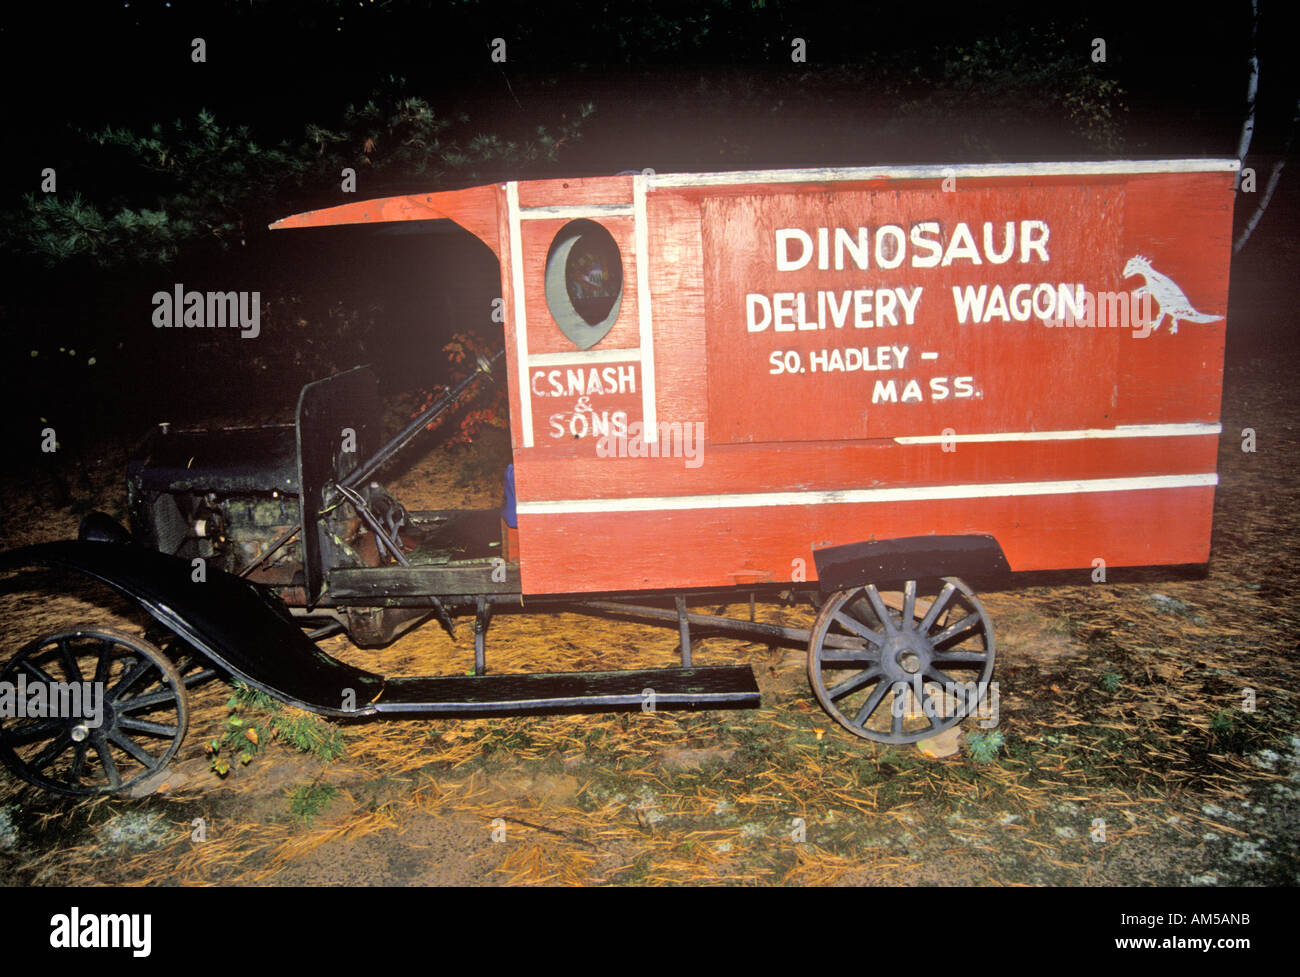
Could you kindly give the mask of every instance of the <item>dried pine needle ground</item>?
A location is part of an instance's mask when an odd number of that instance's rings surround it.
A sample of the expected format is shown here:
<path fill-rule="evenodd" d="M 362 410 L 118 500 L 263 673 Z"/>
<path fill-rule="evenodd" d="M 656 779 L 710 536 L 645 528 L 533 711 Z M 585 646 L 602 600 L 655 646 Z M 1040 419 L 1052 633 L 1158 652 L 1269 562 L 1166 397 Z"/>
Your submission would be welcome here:
<path fill-rule="evenodd" d="M 206 772 L 202 746 L 226 721 L 229 688 L 213 684 L 194 693 L 190 734 L 177 764 L 193 774 L 188 785 L 144 801 L 98 799 L 78 804 L 48 798 L 8 776 L 0 778 L 0 810 L 17 811 L 23 833 L 42 841 L 0 851 L 0 868 L 10 880 L 43 884 L 268 884 L 324 860 L 347 882 L 349 853 L 387 845 L 391 861 L 418 866 L 444 849 L 418 832 L 419 825 L 459 833 L 471 881 L 508 885 L 665 884 L 1017 884 L 1047 881 L 1093 884 L 1184 883 L 1207 859 L 1205 835 L 1254 845 L 1271 827 L 1241 814 L 1242 804 L 1294 783 L 1290 767 L 1260 765 L 1261 750 L 1285 755 L 1296 727 L 1300 617 L 1289 595 L 1300 585 L 1300 511 L 1290 473 L 1300 467 L 1300 416 L 1280 369 L 1242 405 L 1242 375 L 1229 375 L 1224 431 L 1273 418 L 1269 451 L 1246 456 L 1226 434 L 1221 446 L 1212 561 L 1207 579 L 1038 587 L 984 596 L 998 635 L 1002 746 L 993 762 L 923 760 L 911 748 L 885 749 L 842 735 L 809 696 L 799 651 L 710 638 L 696 650 L 701 663 L 752 663 L 764 689 L 764 708 L 747 713 L 669 713 L 361 723 L 342 726 L 348 754 L 327 765 L 275 741 L 223 783 Z M 675 661 L 673 631 L 579 615 L 498 614 L 488 641 L 489 667 L 501 672 L 652 667 Z M 471 667 L 472 645 L 427 626 L 376 652 L 330 638 L 324 650 L 369 669 L 390 674 L 457 674 Z M 15 593 L 5 616 L 16 641 L 84 619 L 138 631 L 138 614 L 92 588 L 52 598 Z M 146 851 L 113 848 L 109 828 L 130 813 L 161 819 L 161 840 Z M 330 784 L 338 792 L 313 821 L 291 818 L 287 795 L 296 784 Z M 438 505 L 491 505 L 442 473 Z M 760 620 L 808 626 L 810 609 L 760 605 Z M 194 818 L 204 819 L 207 841 L 192 840 Z M 429 461 L 413 480 L 428 487 Z M 1248 689 L 1256 711 L 1242 710 Z"/>

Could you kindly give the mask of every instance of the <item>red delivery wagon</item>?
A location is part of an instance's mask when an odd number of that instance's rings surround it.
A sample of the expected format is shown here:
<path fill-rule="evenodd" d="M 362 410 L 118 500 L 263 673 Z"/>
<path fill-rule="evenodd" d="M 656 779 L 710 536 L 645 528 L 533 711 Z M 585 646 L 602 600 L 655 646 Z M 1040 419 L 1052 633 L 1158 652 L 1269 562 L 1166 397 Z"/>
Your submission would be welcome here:
<path fill-rule="evenodd" d="M 326 715 L 472 715 L 571 709 L 755 706 L 759 695 L 749 666 L 696 666 L 691 659 L 691 626 L 807 645 L 812 693 L 844 728 L 871 741 L 915 743 L 961 722 L 986 693 L 996 655 L 992 623 L 969 582 L 1005 583 L 1028 571 L 1204 564 L 1209 559 L 1237 160 L 1162 160 L 815 169 L 699 174 L 645 174 L 519 182 L 358 202 L 286 218 L 273 228 L 450 219 L 480 238 L 499 259 L 505 352 L 386 442 L 379 431 L 373 375 L 360 369 L 304 387 L 296 423 L 281 430 L 156 433 L 130 469 L 132 533 L 92 516 L 77 540 L 8 553 L 6 565 L 58 564 L 83 570 L 137 599 L 160 624 L 154 640 L 114 637 L 127 660 L 233 675 L 280 698 Z M 509 385 L 515 525 L 502 526 L 498 512 L 409 512 L 373 478 L 382 464 L 487 372 Z M 483 641 L 494 606 L 559 607 L 659 621 L 680 629 L 681 666 L 623 672 L 502 675 L 487 671 Z M 380 644 L 426 617 L 452 628 L 460 613 L 475 615 L 475 676 L 379 677 L 325 656 L 300 626 L 328 617 L 361 645 Z M 810 630 L 688 612 L 687 601 L 807 592 L 820 611 Z M 0 729 L 0 759 L 52 790 L 82 786 L 36 771 Z M 27 646 L 8 669 L 58 653 L 63 635 Z M 231 458 L 265 455 L 260 477 L 230 478 Z M 204 587 L 189 583 L 195 559 L 210 567 Z M 92 789 L 119 789 L 107 773 Z"/>

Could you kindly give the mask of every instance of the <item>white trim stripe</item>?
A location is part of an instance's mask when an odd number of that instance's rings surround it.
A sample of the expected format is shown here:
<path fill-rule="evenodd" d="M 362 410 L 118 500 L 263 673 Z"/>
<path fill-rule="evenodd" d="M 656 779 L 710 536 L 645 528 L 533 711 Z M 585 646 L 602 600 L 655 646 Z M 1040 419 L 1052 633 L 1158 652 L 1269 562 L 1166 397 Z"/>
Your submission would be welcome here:
<path fill-rule="evenodd" d="M 1117 175 L 1162 173 L 1213 172 L 1238 172 L 1241 162 L 1236 159 L 1181 159 L 1177 160 L 1154 160 L 935 165 L 849 167 L 767 170 L 718 173 L 657 174 L 650 177 L 635 177 L 647 181 L 651 189 L 680 187 L 743 185 L 759 183 L 788 183 L 910 179 L 978 178 L 1034 176 Z"/>
<path fill-rule="evenodd" d="M 552 205 L 521 208 L 519 217 L 523 220 L 555 219 L 566 218 L 595 218 L 617 216 L 632 216 L 634 212 L 630 204 L 590 204 L 588 205 Z"/>
<path fill-rule="evenodd" d="M 549 366 L 580 365 L 598 363 L 610 363 L 640 361 L 642 352 L 639 348 L 607 349 L 594 349 L 532 354 L 530 358 L 530 365 L 534 367 Z"/>
<path fill-rule="evenodd" d="M 1219 481 L 1216 473 L 1057 481 L 915 486 L 891 488 L 627 498 L 517 502 L 519 514 L 534 515 L 611 512 L 633 512 L 779 506 L 792 506 L 919 501 L 1135 491 L 1215 486 Z"/>
<path fill-rule="evenodd" d="M 511 181 L 506 184 L 506 192 L 510 240 L 509 244 L 512 290 L 514 294 L 514 325 L 516 337 L 516 349 L 522 446 L 527 449 L 533 446 L 533 430 L 531 398 L 525 305 L 520 214 L 517 182 Z"/>
<path fill-rule="evenodd" d="M 913 436 L 901 436 L 891 439 L 897 443 L 905 445 L 922 445 L 954 443 L 1026 442 L 1041 441 L 1151 437 L 1202 436 L 1219 435 L 1222 429 L 1221 424 L 1187 423 L 1181 424 L 1119 426 L 1113 429 L 1088 429 L 1033 432 L 1001 432 L 997 433 Z"/>
<path fill-rule="evenodd" d="M 649 249 L 646 204 L 647 176 L 641 174 L 633 176 L 633 191 L 638 307 L 641 359 L 642 403 L 642 421 L 643 441 L 648 444 L 657 442 L 658 427 L 655 394 L 655 373 L 651 295 L 648 264 Z"/>

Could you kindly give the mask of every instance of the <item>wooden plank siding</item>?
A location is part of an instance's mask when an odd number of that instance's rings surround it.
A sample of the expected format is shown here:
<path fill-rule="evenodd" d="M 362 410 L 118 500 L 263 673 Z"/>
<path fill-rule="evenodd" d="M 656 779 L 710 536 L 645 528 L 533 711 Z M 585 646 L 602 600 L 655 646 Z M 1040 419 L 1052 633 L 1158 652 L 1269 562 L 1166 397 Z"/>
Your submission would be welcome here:
<path fill-rule="evenodd" d="M 941 177 L 812 178 L 791 182 L 737 174 L 736 181 L 696 184 L 676 175 L 647 180 L 645 214 L 656 413 L 659 424 L 704 425 L 699 458 L 598 457 L 594 437 L 550 437 L 544 417 L 533 417 L 534 445 L 525 447 L 513 416 L 523 586 L 526 593 L 706 587 L 815 578 L 812 550 L 854 541 L 931 534 L 989 533 L 997 538 L 1014 570 L 1087 568 L 1099 557 L 1112 566 L 1200 563 L 1208 559 L 1226 322 L 1169 324 L 1140 340 L 1124 328 L 1047 329 L 1039 322 L 960 324 L 953 308 L 954 285 L 1081 282 L 1091 291 L 1128 292 L 1143 281 L 1121 274 L 1129 257 L 1145 254 L 1203 313 L 1226 315 L 1234 166 L 1214 161 L 1111 167 L 1107 172 L 1067 172 L 1070 166 L 988 175 L 959 173 L 956 192 L 944 193 Z M 809 267 L 791 273 L 773 273 L 773 228 L 900 225 L 929 218 L 941 224 L 944 239 L 964 219 L 977 239 L 983 221 L 1047 220 L 1051 233 L 1047 263 L 859 270 Z M 855 329 L 746 334 L 745 294 L 903 287 L 923 285 L 922 312 L 912 325 Z M 745 342 L 758 336 L 761 350 L 796 349 L 805 365 L 811 351 L 833 347 L 910 346 L 903 378 L 974 376 L 979 398 L 870 406 L 875 373 L 765 376 Z M 621 243 L 627 289 L 618 323 L 601 347 L 632 349 L 638 259 L 622 216 L 604 221 Z M 564 343 L 540 298 L 527 303 L 529 352 L 555 353 Z M 593 395 L 588 404 L 641 420 L 634 398 Z M 528 272 L 539 289 L 546 242 L 526 234 Z M 553 198 L 531 187 L 531 206 L 586 203 L 552 182 Z M 534 415 L 563 413 L 565 398 L 531 395 Z M 876 489 L 907 489 L 914 498 L 868 494 Z M 527 231 L 556 230 L 561 222 L 538 222 Z M 917 360 L 921 348 L 939 353 L 936 360 Z"/>
<path fill-rule="evenodd" d="M 1208 560 L 1216 471 L 1236 160 L 1160 160 L 787 170 L 746 173 L 644 175 L 522 182 L 352 204 L 281 221 L 284 227 L 377 220 L 454 219 L 486 241 L 500 259 L 523 593 L 542 594 L 700 588 L 815 578 L 814 549 L 872 539 L 987 532 L 999 541 L 1013 570 L 1184 564 Z M 593 220 L 613 235 L 622 259 L 622 294 L 606 335 L 584 350 L 564 335 L 548 309 L 545 264 L 555 236 L 573 220 Z M 1083 294 L 1126 296 L 1148 281 L 1162 320 L 1156 330 L 1045 325 Z"/>

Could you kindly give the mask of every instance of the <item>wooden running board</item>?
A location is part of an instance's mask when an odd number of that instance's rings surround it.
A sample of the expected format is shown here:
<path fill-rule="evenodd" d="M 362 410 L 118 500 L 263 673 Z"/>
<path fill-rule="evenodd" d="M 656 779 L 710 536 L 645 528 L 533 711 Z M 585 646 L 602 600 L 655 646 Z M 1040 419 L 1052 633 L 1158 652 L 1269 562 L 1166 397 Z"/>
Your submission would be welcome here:
<path fill-rule="evenodd" d="M 676 709 L 758 708 L 761 698 L 750 666 L 716 666 L 595 672 L 547 673 L 388 679 L 381 695 L 365 711 L 383 714 L 444 714 L 465 716 L 563 712 L 598 712 L 643 709 Z"/>

